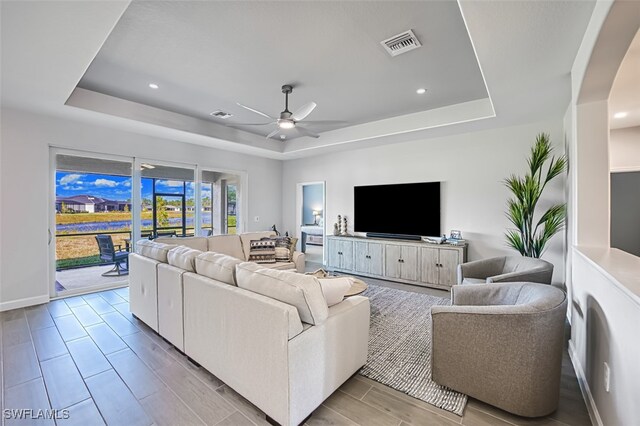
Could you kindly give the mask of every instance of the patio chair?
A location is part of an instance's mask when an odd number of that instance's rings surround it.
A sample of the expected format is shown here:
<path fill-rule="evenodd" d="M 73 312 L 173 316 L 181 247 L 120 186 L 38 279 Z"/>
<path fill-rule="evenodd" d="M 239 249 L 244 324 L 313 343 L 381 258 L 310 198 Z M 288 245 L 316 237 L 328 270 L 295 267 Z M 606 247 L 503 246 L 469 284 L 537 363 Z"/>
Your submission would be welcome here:
<path fill-rule="evenodd" d="M 121 245 L 114 246 L 112 238 L 110 235 L 103 234 L 99 234 L 95 236 L 99 248 L 101 260 L 107 262 L 114 262 L 114 267 L 110 270 L 102 274 L 102 276 L 107 277 L 121 276 L 128 275 L 128 257 L 129 253 L 128 250 L 122 250 Z M 124 262 L 127 265 L 122 269 L 121 264 Z"/>

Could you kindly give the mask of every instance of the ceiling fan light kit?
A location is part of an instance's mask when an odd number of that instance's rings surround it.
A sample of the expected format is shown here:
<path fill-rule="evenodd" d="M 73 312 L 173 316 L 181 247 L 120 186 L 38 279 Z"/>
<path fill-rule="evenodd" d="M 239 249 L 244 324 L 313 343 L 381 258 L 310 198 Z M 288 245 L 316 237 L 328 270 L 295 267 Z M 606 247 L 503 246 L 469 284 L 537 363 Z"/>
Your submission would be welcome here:
<path fill-rule="evenodd" d="M 249 123 L 242 123 L 236 124 L 236 126 L 249 125 L 263 125 L 276 124 L 277 128 L 266 136 L 267 139 L 278 136 L 282 141 L 287 137 L 279 133 L 283 130 L 288 130 L 295 129 L 300 135 L 318 138 L 318 135 L 297 124 L 305 119 L 318 105 L 314 102 L 310 102 L 304 105 L 293 113 L 288 110 L 288 96 L 293 92 L 293 85 L 283 85 L 281 89 L 285 97 L 285 109 L 279 114 L 279 118 L 273 117 L 256 109 L 237 103 L 237 105 L 252 112 L 272 120 L 272 122 L 259 124 Z"/>

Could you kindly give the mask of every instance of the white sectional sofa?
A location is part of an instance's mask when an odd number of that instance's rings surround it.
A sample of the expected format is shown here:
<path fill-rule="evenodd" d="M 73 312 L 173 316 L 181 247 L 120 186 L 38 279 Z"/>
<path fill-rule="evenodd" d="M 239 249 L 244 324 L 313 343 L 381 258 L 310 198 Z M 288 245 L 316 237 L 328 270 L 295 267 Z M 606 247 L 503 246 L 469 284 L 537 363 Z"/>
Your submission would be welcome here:
<path fill-rule="evenodd" d="M 138 246 L 138 253 L 130 255 L 130 294 L 131 312 L 190 357 L 258 407 L 279 424 L 290 426 L 299 424 L 366 362 L 370 311 L 367 297 L 353 296 L 328 308 L 317 278 L 295 272 L 272 269 L 223 254 L 167 244 L 148 242 Z"/>

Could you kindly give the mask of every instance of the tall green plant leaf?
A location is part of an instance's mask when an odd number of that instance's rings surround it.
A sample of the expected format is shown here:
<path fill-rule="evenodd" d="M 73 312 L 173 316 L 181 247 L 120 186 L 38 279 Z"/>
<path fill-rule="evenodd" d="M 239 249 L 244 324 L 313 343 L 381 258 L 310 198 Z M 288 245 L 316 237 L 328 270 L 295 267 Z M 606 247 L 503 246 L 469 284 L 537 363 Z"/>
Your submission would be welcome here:
<path fill-rule="evenodd" d="M 537 136 L 527 161 L 528 170 L 522 178 L 513 174 L 503 181 L 512 194 L 512 198 L 507 201 L 507 210 L 506 215 L 515 229 L 509 229 L 505 234 L 507 244 L 525 256 L 532 257 L 541 257 L 550 239 L 563 228 L 566 215 L 566 204 L 556 204 L 545 211 L 535 223 L 534 219 L 537 205 L 547 184 L 568 169 L 566 156 L 557 157 L 552 156 L 553 150 L 548 134 L 542 133 Z"/>

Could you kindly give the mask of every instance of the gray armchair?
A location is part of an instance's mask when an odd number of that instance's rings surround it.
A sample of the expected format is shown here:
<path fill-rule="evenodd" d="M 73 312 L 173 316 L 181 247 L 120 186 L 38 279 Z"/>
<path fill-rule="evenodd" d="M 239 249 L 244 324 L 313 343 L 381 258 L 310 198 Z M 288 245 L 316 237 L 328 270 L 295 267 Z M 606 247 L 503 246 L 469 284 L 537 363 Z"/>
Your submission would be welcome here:
<path fill-rule="evenodd" d="M 493 285 L 453 286 L 451 296 L 453 306 L 432 306 L 432 378 L 435 382 L 520 416 L 533 417 L 545 416 L 556 410 L 559 401 L 564 325 L 567 302 L 565 292 L 552 286 L 533 283 L 509 283 L 499 286 Z"/>
<path fill-rule="evenodd" d="M 469 262 L 458 265 L 457 274 L 457 284 L 464 284 L 495 283 L 502 282 L 534 282 L 546 284 L 551 284 L 554 265 L 541 259 L 532 258 L 520 256 L 503 256 Z"/>

